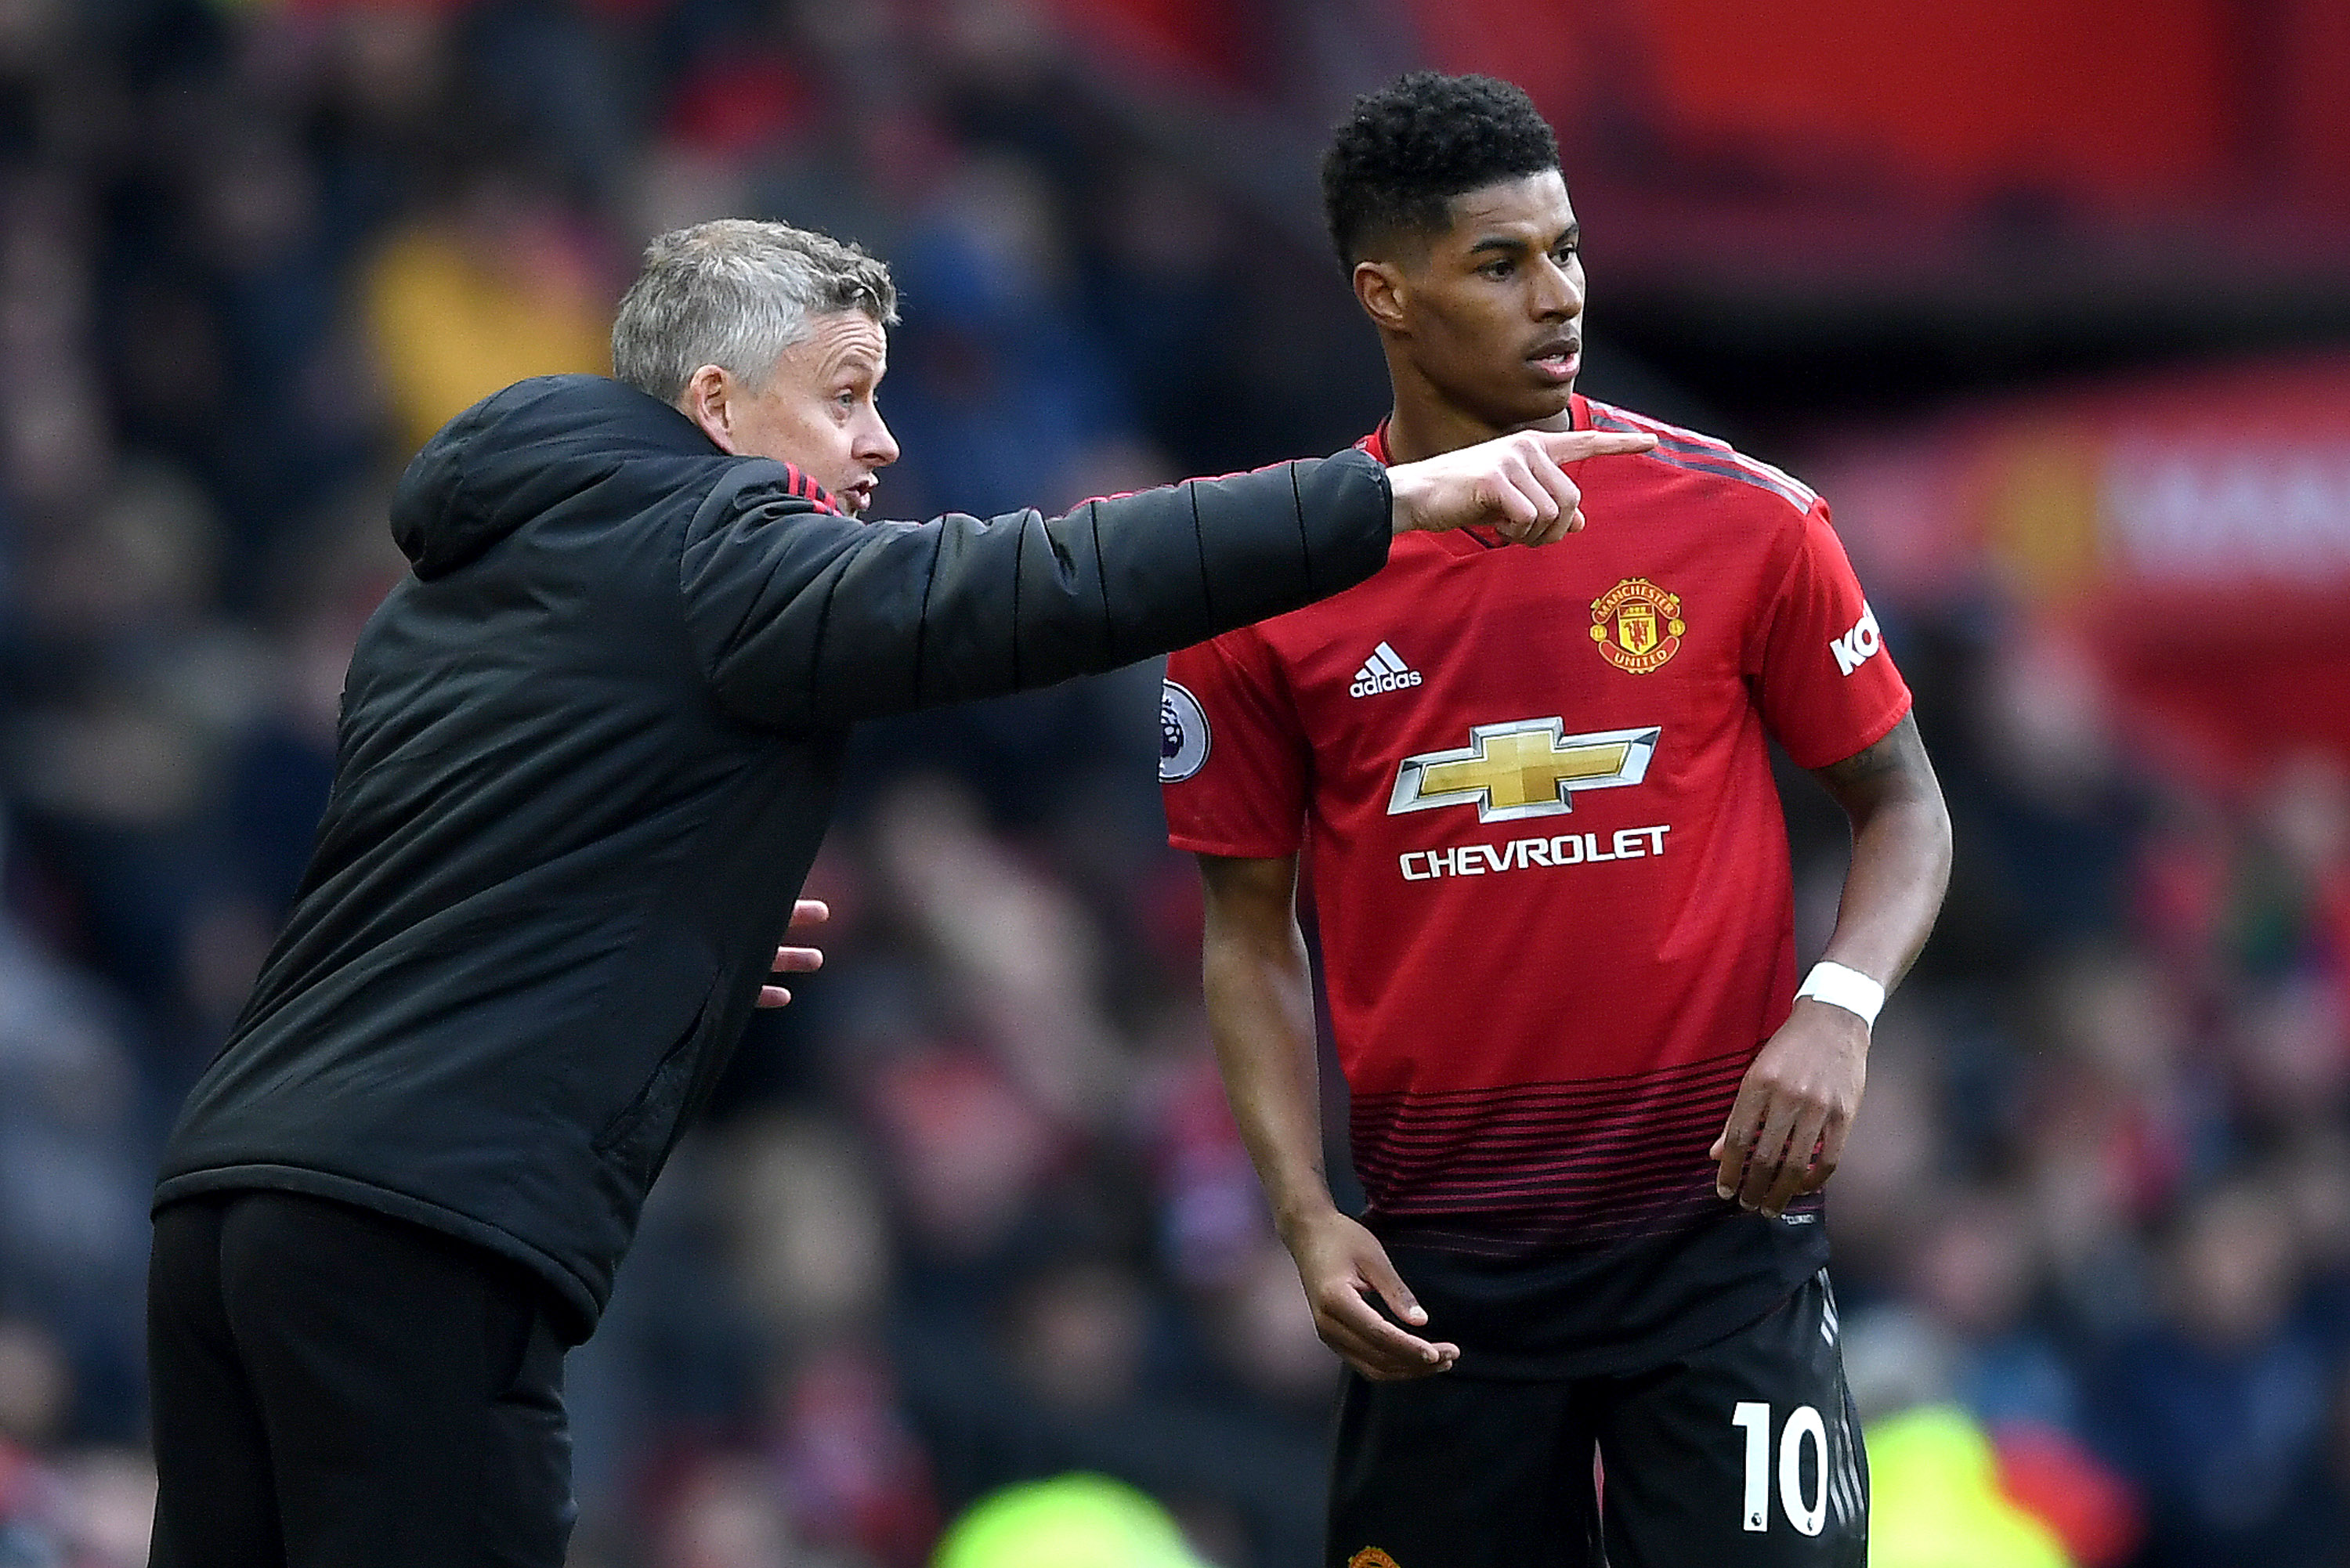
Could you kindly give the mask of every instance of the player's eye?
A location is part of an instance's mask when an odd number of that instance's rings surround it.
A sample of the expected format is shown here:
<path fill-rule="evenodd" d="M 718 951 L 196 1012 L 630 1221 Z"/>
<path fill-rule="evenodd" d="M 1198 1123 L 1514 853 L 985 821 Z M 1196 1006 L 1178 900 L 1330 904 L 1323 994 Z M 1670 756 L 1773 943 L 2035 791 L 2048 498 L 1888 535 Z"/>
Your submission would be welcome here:
<path fill-rule="evenodd" d="M 1513 269 L 1513 263 L 1506 259 L 1490 262 L 1480 269 L 1483 275 L 1497 281 L 1507 278 Z"/>

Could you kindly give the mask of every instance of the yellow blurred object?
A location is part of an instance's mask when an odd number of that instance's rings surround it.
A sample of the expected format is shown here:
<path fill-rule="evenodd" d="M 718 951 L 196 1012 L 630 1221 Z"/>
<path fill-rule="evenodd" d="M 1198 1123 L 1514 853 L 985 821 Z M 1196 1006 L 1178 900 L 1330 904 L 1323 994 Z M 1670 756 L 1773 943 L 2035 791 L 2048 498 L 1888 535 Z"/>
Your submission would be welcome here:
<path fill-rule="evenodd" d="M 1003 1489 L 976 1502 L 945 1534 L 932 1560 L 932 1568 L 1210 1568 L 1190 1550 L 1167 1511 L 1140 1491 L 1098 1474 L 1073 1474 Z"/>
<path fill-rule="evenodd" d="M 1988 544 L 2008 586 L 2030 602 L 2065 597 L 2093 587 L 2106 566 L 2101 505 L 2100 444 L 2088 435 L 2075 431 L 2055 430 L 2008 441 L 1986 455 Z"/>
<path fill-rule="evenodd" d="M 572 372 L 609 373 L 609 309 L 580 285 L 574 269 L 557 265 L 533 266 L 521 258 L 482 254 L 457 232 L 421 226 L 394 237 L 368 267 L 362 285 L 366 322 L 389 400 L 408 450 L 418 448 L 450 418 L 491 393 L 528 376 Z"/>
<path fill-rule="evenodd" d="M 1986 1435 L 1964 1411 L 1951 1406 L 1923 1406 L 1870 1423 L 1866 1435 L 1871 1485 L 1869 1568 L 2071 1568 L 2070 1557 L 2047 1526 L 2000 1492 L 1994 1452 Z"/>

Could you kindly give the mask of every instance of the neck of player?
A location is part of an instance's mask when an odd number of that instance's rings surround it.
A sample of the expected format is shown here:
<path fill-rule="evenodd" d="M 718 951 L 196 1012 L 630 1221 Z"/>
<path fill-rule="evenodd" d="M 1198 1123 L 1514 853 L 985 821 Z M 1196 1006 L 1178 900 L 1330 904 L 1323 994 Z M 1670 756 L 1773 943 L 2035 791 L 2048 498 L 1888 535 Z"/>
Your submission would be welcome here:
<path fill-rule="evenodd" d="M 1416 373 L 1390 360 L 1394 400 L 1387 430 L 1388 456 L 1391 465 L 1417 462 L 1523 430 L 1566 431 L 1574 427 L 1571 405 L 1550 418 L 1501 426 L 1465 408 Z"/>

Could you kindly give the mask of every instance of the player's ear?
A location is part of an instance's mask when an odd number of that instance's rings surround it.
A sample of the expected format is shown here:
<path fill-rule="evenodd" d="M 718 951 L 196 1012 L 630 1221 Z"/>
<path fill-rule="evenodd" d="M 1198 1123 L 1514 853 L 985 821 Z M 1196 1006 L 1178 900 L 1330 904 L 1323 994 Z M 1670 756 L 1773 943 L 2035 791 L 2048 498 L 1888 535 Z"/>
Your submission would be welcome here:
<path fill-rule="evenodd" d="M 690 377 L 677 405 L 723 452 L 739 454 L 733 438 L 733 396 L 736 389 L 733 378 L 720 366 L 706 364 L 697 368 Z"/>
<path fill-rule="evenodd" d="M 1408 286 L 1401 268 L 1391 263 L 1365 260 L 1356 264 L 1351 280 L 1359 304 L 1380 329 L 1399 334 L 1407 331 Z"/>

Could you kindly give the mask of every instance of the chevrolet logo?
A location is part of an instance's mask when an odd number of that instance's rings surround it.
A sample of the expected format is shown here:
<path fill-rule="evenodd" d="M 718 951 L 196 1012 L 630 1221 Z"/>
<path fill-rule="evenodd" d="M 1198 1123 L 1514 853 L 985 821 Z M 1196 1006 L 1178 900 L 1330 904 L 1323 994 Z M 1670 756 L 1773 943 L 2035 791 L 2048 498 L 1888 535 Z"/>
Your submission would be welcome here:
<path fill-rule="evenodd" d="M 1661 734 L 1659 726 L 1563 735 L 1563 720 L 1555 717 L 1472 727 L 1468 748 L 1412 755 L 1401 763 L 1388 808 L 1388 815 L 1474 804 L 1481 821 L 1503 821 L 1570 813 L 1572 792 L 1640 784 Z"/>

